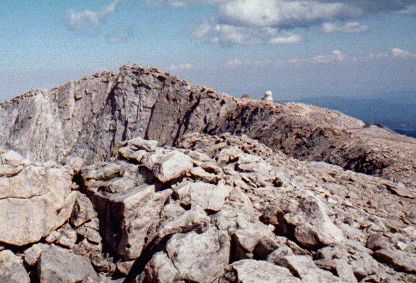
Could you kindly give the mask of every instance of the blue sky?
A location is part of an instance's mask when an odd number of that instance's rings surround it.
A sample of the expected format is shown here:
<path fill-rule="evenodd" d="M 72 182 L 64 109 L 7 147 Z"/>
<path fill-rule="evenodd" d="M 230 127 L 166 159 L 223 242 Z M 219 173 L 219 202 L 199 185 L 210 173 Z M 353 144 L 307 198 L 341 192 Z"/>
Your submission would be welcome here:
<path fill-rule="evenodd" d="M 416 5 L 410 0 L 210 0 L 76 0 L 56 1 L 24 0 L 3 0 L 0 11 L 0 99 L 7 99 L 33 88 L 50 88 L 66 81 L 102 70 L 117 70 L 120 65 L 131 63 L 157 67 L 189 80 L 194 84 L 210 86 L 237 96 L 248 92 L 257 97 L 270 88 L 278 99 L 293 99 L 304 97 L 334 95 L 351 96 L 376 95 L 396 91 L 416 89 Z"/>

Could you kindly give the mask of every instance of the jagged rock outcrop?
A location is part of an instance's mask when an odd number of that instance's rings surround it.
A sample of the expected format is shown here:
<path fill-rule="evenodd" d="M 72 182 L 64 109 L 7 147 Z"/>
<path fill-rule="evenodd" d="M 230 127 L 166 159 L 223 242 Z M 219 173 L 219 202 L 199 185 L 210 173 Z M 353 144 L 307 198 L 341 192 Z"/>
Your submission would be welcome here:
<path fill-rule="evenodd" d="M 118 74 L 104 73 L 48 91 L 35 91 L 0 105 L 0 161 L 0 281 L 11 282 L 399 282 L 416 282 L 416 194 L 414 189 L 415 141 L 376 127 L 367 127 L 360 121 L 332 111 L 301 105 L 239 100 L 210 90 L 189 86 L 186 82 L 153 69 L 125 66 Z"/>
<path fill-rule="evenodd" d="M 62 162 L 71 157 L 82 157 L 89 163 L 108 160 L 115 145 L 122 141 L 140 137 L 159 141 L 163 145 L 173 145 L 186 133 L 197 132 L 212 134 L 219 134 L 227 132 L 235 134 L 245 134 L 260 141 L 275 150 L 280 150 L 293 157 L 304 160 L 324 161 L 358 172 L 383 177 L 398 182 L 415 185 L 416 181 L 416 141 L 375 126 L 368 126 L 363 122 L 340 113 L 302 104 L 285 104 L 262 102 L 251 100 L 240 100 L 207 88 L 195 87 L 180 79 L 152 68 L 144 68 L 136 66 L 123 66 L 118 73 L 104 72 L 72 82 L 48 91 L 34 91 L 0 104 L 0 146 L 20 153 L 31 160 L 42 161 L 53 160 Z"/>

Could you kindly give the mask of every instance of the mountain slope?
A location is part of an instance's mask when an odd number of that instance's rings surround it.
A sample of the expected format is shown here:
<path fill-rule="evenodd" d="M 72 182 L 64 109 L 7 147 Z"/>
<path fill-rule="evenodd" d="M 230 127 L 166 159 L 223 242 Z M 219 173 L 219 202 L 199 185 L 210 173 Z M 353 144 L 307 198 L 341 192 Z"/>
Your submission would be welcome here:
<path fill-rule="evenodd" d="M 415 137 L 416 127 L 416 92 L 398 92 L 396 93 L 388 93 L 382 96 L 376 97 L 351 98 L 341 97 L 320 97 L 304 99 L 299 100 L 299 102 L 310 104 L 340 111 L 344 113 L 363 120 L 369 123 L 376 123 L 381 124 L 400 133 Z"/>
<path fill-rule="evenodd" d="M 0 104 L 0 146 L 14 150 L 33 160 L 45 161 L 54 160 L 61 162 L 72 156 L 83 157 L 90 163 L 107 160 L 116 143 L 138 136 L 158 140 L 162 144 L 173 145 L 184 133 L 193 132 L 216 134 L 227 132 L 235 134 L 245 134 L 275 149 L 281 150 L 291 156 L 304 160 L 324 161 L 358 172 L 379 176 L 406 183 L 414 183 L 416 179 L 416 140 L 397 135 L 375 126 L 367 127 L 365 123 L 337 112 L 301 104 L 281 104 L 237 99 L 206 88 L 195 87 L 173 76 L 153 69 L 134 66 L 123 66 L 118 74 L 110 73 L 102 73 L 73 82 L 48 91 L 33 91 L 9 101 Z"/>

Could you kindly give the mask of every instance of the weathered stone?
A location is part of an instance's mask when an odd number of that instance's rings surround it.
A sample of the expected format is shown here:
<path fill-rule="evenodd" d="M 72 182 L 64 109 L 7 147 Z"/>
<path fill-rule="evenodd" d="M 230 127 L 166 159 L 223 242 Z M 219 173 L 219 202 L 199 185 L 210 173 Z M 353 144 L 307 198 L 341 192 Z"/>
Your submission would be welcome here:
<path fill-rule="evenodd" d="M 374 251 L 381 249 L 386 248 L 391 245 L 391 240 L 390 240 L 382 234 L 380 233 L 376 234 L 373 234 L 368 237 L 366 245 L 368 248 Z"/>
<path fill-rule="evenodd" d="M 146 266 L 145 273 L 146 271 L 146 278 L 151 282 L 168 283 L 173 282 L 177 282 L 180 277 L 178 271 L 174 265 L 169 257 L 163 252 L 159 252 L 154 255 L 151 260 Z"/>
<path fill-rule="evenodd" d="M 164 183 L 182 176 L 187 172 L 191 170 L 193 166 L 192 159 L 188 156 L 178 151 L 162 151 L 160 152 L 156 152 L 145 157 L 143 162 L 146 167 L 154 174 L 157 179 Z"/>
<path fill-rule="evenodd" d="M 392 265 L 397 270 L 409 273 L 416 273 L 416 258 L 415 256 L 402 251 L 393 249 L 385 248 L 386 249 L 377 250 L 374 254 L 375 257 L 384 263 Z"/>
<path fill-rule="evenodd" d="M 102 238 L 98 231 L 90 227 L 84 226 L 80 226 L 82 227 L 77 228 L 76 232 L 80 235 L 88 240 L 89 242 L 97 244 L 101 243 L 102 239 Z"/>
<path fill-rule="evenodd" d="M 72 248 L 71 250 L 75 253 L 82 256 L 89 257 L 87 258 L 101 257 L 102 253 L 103 252 L 101 243 L 99 244 L 92 243 L 86 239 L 83 239 Z"/>
<path fill-rule="evenodd" d="M 244 221 L 238 221 L 239 227 L 237 230 L 232 232 L 232 241 L 234 248 L 234 252 L 233 256 L 235 260 L 253 258 L 255 253 L 257 258 L 265 259 L 267 255 L 279 246 L 279 244 L 271 228 L 261 223 Z"/>
<path fill-rule="evenodd" d="M 43 250 L 44 250 L 49 247 L 48 246 L 48 245 L 40 243 L 38 244 L 36 244 L 25 250 L 24 255 L 24 260 L 27 265 L 32 267 L 36 265 L 39 258 Z"/>
<path fill-rule="evenodd" d="M 75 193 L 71 192 L 72 184 L 72 177 L 61 167 L 50 165 L 41 166 L 33 165 L 27 165 L 16 175 L 8 177 L 6 176 L 0 177 L 0 220 L 0 242 L 17 246 L 21 246 L 38 241 L 60 226 L 70 217 L 75 199 Z"/>
<path fill-rule="evenodd" d="M 116 264 L 115 264 L 110 260 L 106 259 L 101 256 L 94 256 L 92 257 L 91 258 L 91 263 L 97 271 L 102 273 L 111 274 L 115 272 L 116 270 Z"/>
<path fill-rule="evenodd" d="M 354 274 L 353 269 L 348 263 L 346 260 L 342 259 L 336 259 L 335 262 L 335 268 L 338 276 L 341 280 L 345 282 L 349 282 L 353 283 L 358 282 L 357 279 Z"/>
<path fill-rule="evenodd" d="M 294 235 L 298 242 L 306 247 L 314 247 L 339 243 L 344 240 L 343 233 L 332 221 L 328 216 L 322 203 L 317 199 L 312 196 L 309 198 L 302 199 L 299 203 L 297 210 L 284 215 L 284 218 L 287 223 L 294 226 Z"/>
<path fill-rule="evenodd" d="M 227 267 L 225 275 L 220 279 L 220 282 L 230 282 L 253 283 L 261 282 L 264 283 L 295 283 L 302 281 L 298 278 L 294 277 L 287 268 L 282 267 L 274 265 L 270 263 L 262 261 L 250 260 L 241 260 L 234 263 Z"/>
<path fill-rule="evenodd" d="M 87 222 L 92 220 L 92 219 L 97 217 L 97 214 L 94 209 L 93 205 L 87 196 L 81 193 L 77 193 L 76 201 L 75 202 L 74 209 L 71 216 L 70 221 L 73 226 L 78 227 Z"/>
<path fill-rule="evenodd" d="M 279 259 L 277 263 L 282 266 L 286 267 L 299 276 L 302 280 L 302 282 L 311 282 L 309 283 L 318 282 L 342 282 L 341 279 L 335 276 L 331 273 L 327 271 L 321 269 L 316 266 L 311 258 L 307 256 L 291 255 L 287 255 Z"/>
<path fill-rule="evenodd" d="M 134 263 L 134 261 L 124 261 L 116 263 L 117 271 L 126 276 L 127 276 L 131 269 Z"/>
<path fill-rule="evenodd" d="M 230 251 L 230 241 L 229 236 L 225 233 L 214 228 L 212 227 L 200 234 L 194 232 L 190 232 L 186 234 L 177 234 L 172 237 L 167 244 L 166 249 L 168 257 L 170 258 L 180 274 L 180 279 L 185 280 L 190 280 L 200 282 L 210 282 L 221 275 L 226 265 L 228 264 Z"/>
<path fill-rule="evenodd" d="M 0 282 L 15 283 L 29 283 L 30 281 L 29 275 L 27 273 L 20 258 L 18 257 L 12 252 L 8 250 L 3 250 L 5 251 L 0 251 Z"/>
<path fill-rule="evenodd" d="M 201 182 L 194 183 L 187 183 L 180 187 L 175 189 L 182 204 L 187 205 L 191 205 L 191 207 L 199 206 L 208 211 L 212 211 L 216 212 L 221 210 L 229 194 L 230 188 L 226 186 L 222 185 L 215 185 L 207 183 Z"/>
<path fill-rule="evenodd" d="M 94 195 L 94 203 L 99 215 L 101 229 L 103 238 L 112 248 L 116 253 L 126 259 L 134 259 L 139 256 L 147 240 L 156 235 L 156 227 L 158 226 L 160 214 L 166 200 L 171 193 L 171 189 L 160 192 L 155 192 L 155 186 L 143 185 L 119 192 L 115 192 L 111 194 L 96 188 L 88 188 Z"/>
<path fill-rule="evenodd" d="M 178 233 L 183 233 L 200 228 L 206 226 L 210 223 L 210 219 L 204 211 L 198 206 L 197 206 L 188 211 L 184 211 L 181 215 L 175 215 L 163 224 L 159 230 L 159 234 L 160 238 L 173 234 Z M 167 217 L 165 209 L 164 211 L 165 215 L 163 216 Z"/>
<path fill-rule="evenodd" d="M 68 248 L 72 248 L 76 242 L 77 240 L 77 234 L 75 230 L 68 224 L 66 224 L 60 228 L 49 235 L 45 240 L 48 243 L 54 243 L 54 242 L 60 245 Z"/>
<path fill-rule="evenodd" d="M 97 282 L 98 277 L 91 264 L 87 258 L 74 254 L 62 248 L 53 245 L 43 251 L 40 257 L 38 265 L 38 275 L 41 283 L 58 282 Z"/>

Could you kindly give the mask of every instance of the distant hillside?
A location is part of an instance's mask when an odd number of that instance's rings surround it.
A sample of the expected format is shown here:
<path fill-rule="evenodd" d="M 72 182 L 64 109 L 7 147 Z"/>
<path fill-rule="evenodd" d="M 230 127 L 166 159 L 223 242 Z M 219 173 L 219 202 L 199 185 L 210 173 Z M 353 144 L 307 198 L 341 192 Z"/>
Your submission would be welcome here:
<path fill-rule="evenodd" d="M 308 98 L 297 100 L 297 102 L 305 103 L 336 110 L 363 120 L 369 123 L 377 123 L 388 127 L 402 134 L 410 136 L 416 137 L 416 91 L 414 92 L 400 92 L 388 93 L 381 96 L 373 97 L 354 98 L 340 97 L 326 97 Z"/>

